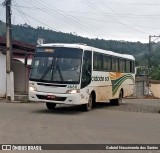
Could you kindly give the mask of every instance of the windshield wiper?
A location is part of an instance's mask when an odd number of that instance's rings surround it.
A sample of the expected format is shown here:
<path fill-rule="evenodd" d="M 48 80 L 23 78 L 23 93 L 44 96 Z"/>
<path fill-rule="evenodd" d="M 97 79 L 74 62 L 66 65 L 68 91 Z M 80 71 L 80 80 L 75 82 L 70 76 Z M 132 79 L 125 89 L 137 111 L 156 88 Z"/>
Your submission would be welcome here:
<path fill-rule="evenodd" d="M 57 67 L 62 83 L 64 81 L 61 71 L 57 60 Z"/>
<path fill-rule="evenodd" d="M 56 65 L 54 70 L 56 70 L 52 72 L 52 74 L 51 80 L 53 80 L 53 75 L 54 73 L 53 72 L 56 72 L 58 70 L 59 75 L 62 82 L 64 82 L 63 76 L 62 75 L 61 70 L 58 63 L 58 60 L 56 58 L 56 64 L 54 65 Z"/>
<path fill-rule="evenodd" d="M 60 76 L 61 81 L 63 82 L 64 81 L 60 68 L 58 64 L 58 60 L 57 63 L 55 59 L 53 63 L 52 61 L 52 65 L 51 63 L 50 65 L 45 71 L 40 79 L 40 80 L 44 80 L 44 79 L 48 73 L 52 68 L 53 72 L 52 70 L 51 82 L 53 79 L 53 75 L 55 71 L 56 73 L 57 69 Z M 56 63 L 54 67 L 54 65 L 55 61 Z"/>
<path fill-rule="evenodd" d="M 51 64 L 50 65 L 45 71 L 40 79 L 40 80 L 44 80 L 44 79 L 50 70 L 53 66 L 53 63 Z"/>

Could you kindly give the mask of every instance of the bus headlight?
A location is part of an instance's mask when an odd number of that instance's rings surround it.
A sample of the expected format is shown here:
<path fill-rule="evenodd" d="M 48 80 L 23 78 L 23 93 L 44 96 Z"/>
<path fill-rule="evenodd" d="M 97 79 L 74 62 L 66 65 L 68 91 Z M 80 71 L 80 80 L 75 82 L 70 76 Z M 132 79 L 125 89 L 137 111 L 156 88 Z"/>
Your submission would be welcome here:
<path fill-rule="evenodd" d="M 32 91 L 36 91 L 37 90 L 36 87 L 30 86 L 29 85 L 29 90 Z"/>
<path fill-rule="evenodd" d="M 80 90 L 79 89 L 75 89 L 73 90 L 67 90 L 67 92 L 65 93 L 69 94 L 73 94 L 80 93 Z"/>

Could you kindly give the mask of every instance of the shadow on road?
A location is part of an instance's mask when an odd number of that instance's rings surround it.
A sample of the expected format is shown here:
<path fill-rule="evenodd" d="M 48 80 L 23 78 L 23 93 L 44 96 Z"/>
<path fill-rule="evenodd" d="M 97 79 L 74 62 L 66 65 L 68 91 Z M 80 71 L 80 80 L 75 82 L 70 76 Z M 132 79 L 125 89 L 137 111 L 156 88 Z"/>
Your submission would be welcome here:
<path fill-rule="evenodd" d="M 85 111 L 84 111 L 82 107 L 80 106 L 73 106 L 63 105 L 59 105 L 53 110 L 48 110 L 47 108 L 45 109 L 40 110 L 36 110 L 33 112 L 31 113 L 38 113 L 42 114 L 40 113 L 51 114 L 60 114 L 65 115 L 63 114 L 69 115 L 78 114 L 85 113 L 89 113 Z M 96 111 L 98 109 L 102 109 L 113 106 L 109 103 L 97 103 L 96 106 L 93 107 L 91 111 L 92 113 L 92 111 Z"/>
<path fill-rule="evenodd" d="M 65 115 L 63 114 L 68 115 L 72 115 L 77 114 L 84 113 L 84 112 L 81 108 L 80 106 L 73 106 L 63 105 L 59 105 L 53 110 L 48 110 L 47 108 L 42 110 L 37 110 L 32 113 L 38 113 L 42 114 L 40 113 L 51 114 L 56 114 Z"/>

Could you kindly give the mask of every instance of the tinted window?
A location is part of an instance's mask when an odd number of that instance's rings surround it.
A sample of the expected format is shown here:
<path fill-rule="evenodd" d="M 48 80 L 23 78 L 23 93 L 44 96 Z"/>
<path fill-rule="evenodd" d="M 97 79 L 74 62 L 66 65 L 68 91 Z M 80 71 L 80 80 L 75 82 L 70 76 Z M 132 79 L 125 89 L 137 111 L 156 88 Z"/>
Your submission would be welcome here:
<path fill-rule="evenodd" d="M 91 64 L 92 62 L 92 52 L 90 51 L 84 51 L 83 62 L 82 73 L 81 88 L 83 88 L 90 84 L 91 80 L 91 76 L 92 68 Z"/>
<path fill-rule="evenodd" d="M 69 83 L 71 84 L 80 82 L 80 72 L 82 57 L 83 50 L 79 49 L 69 48 L 38 48 L 33 61 L 32 63 L 32 67 L 30 75 L 30 80 L 33 81 L 49 82 L 54 83 Z"/>
<path fill-rule="evenodd" d="M 134 61 L 130 61 L 128 59 L 126 62 L 126 72 L 129 73 L 134 73 Z"/>
<path fill-rule="evenodd" d="M 92 62 L 94 62 L 93 66 L 94 70 L 103 70 L 103 55 L 102 54 L 94 53 L 94 61 Z"/>
<path fill-rule="evenodd" d="M 125 59 L 120 59 L 120 72 L 126 72 L 126 64 Z"/>
<path fill-rule="evenodd" d="M 119 59 L 115 57 L 112 57 L 112 70 L 115 71 L 119 71 Z"/>
<path fill-rule="evenodd" d="M 112 69 L 112 58 L 109 56 L 104 56 L 103 65 L 104 70 L 107 70 L 108 71 Z"/>

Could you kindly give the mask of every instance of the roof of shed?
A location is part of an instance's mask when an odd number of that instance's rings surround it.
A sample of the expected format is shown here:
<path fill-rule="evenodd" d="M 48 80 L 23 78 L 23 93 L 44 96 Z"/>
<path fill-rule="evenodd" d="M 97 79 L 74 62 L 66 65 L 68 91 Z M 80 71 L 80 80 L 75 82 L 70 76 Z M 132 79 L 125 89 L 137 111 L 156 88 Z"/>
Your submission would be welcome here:
<path fill-rule="evenodd" d="M 13 40 L 12 43 L 12 49 L 14 54 L 25 54 L 26 52 L 30 53 L 34 53 L 36 46 L 37 45 L 30 44 L 28 43 L 15 40 Z M 6 38 L 1 36 L 0 37 L 0 51 L 1 51 L 5 52 L 6 50 Z"/>

